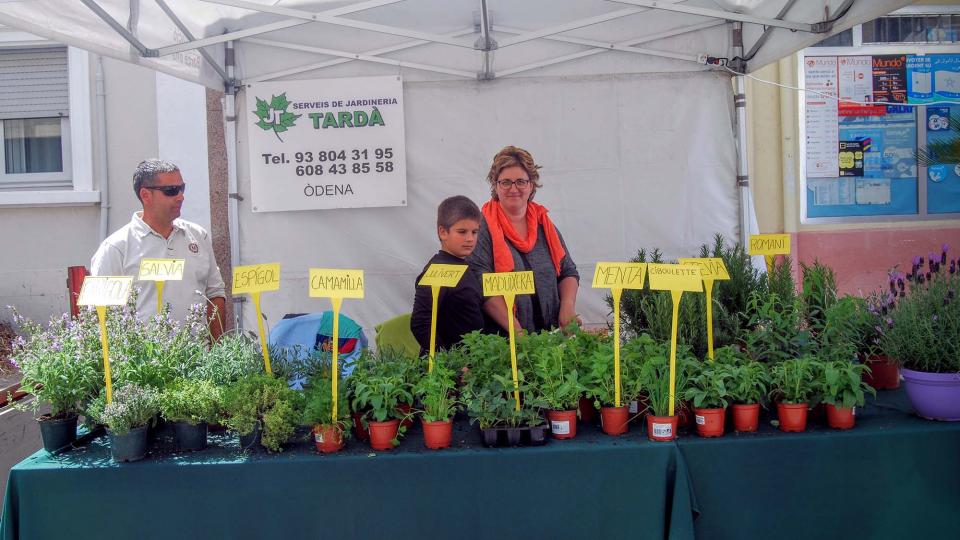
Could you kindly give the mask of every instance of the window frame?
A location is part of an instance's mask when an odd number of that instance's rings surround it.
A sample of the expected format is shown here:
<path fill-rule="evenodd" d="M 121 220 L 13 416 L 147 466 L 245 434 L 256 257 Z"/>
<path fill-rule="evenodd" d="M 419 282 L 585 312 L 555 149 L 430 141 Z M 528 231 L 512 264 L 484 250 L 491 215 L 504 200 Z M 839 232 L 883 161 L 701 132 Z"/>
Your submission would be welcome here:
<path fill-rule="evenodd" d="M 64 170 L 58 173 L 33 173 L 6 175 L 4 167 L 0 166 L 0 175 L 5 178 L 0 184 L 0 207 L 96 205 L 100 203 L 100 193 L 94 189 L 93 172 L 93 141 L 90 72 L 90 53 L 67 45 L 69 102 L 69 115 L 61 118 L 61 139 Z M 13 48 L 22 49 L 60 47 L 64 45 L 5 27 L 0 27 L 0 48 Z M 58 182 L 63 185 L 44 187 L 53 182 Z M 0 164 L 2 164 L 3 150 L 0 146 Z"/>
<path fill-rule="evenodd" d="M 861 216 L 808 217 L 808 199 L 806 159 L 802 158 L 806 153 L 805 101 L 799 93 L 797 107 L 798 143 L 801 159 L 798 158 L 800 218 L 800 225 L 839 224 L 859 224 L 934 221 L 960 219 L 960 212 L 929 214 L 927 207 L 927 166 L 917 163 L 917 213 Z M 853 47 L 809 47 L 797 52 L 797 86 L 804 90 L 805 86 L 804 62 L 806 57 L 835 56 L 856 56 L 906 54 L 960 54 L 960 44 L 902 43 L 862 44 L 862 25 L 855 25 L 853 29 Z M 960 14 L 960 6 L 910 6 L 889 14 L 914 16 L 927 15 Z M 926 143 L 926 130 L 922 122 L 918 122 L 917 137 L 917 148 L 923 147 Z M 915 107 L 918 118 L 926 118 L 926 104 Z"/>

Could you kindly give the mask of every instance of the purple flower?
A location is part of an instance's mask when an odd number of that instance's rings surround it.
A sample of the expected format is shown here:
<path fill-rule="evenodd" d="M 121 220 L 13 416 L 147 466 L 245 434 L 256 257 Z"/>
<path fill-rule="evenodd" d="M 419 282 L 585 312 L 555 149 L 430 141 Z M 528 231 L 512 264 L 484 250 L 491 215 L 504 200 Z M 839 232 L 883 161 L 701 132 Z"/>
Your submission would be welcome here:
<path fill-rule="evenodd" d="M 924 261 L 922 257 L 920 256 L 915 256 L 912 261 L 912 263 L 914 267 L 918 267 L 922 265 Z"/>
<path fill-rule="evenodd" d="M 885 321 L 887 325 L 888 328 L 891 329 L 893 328 L 893 319 L 889 317 L 887 317 Z"/>
<path fill-rule="evenodd" d="M 949 244 L 945 243 L 944 242 L 941 246 L 941 250 L 944 254 L 945 253 L 949 250 Z"/>
<path fill-rule="evenodd" d="M 905 289 L 905 283 L 903 277 L 899 277 L 897 281 L 897 286 L 902 293 Z"/>

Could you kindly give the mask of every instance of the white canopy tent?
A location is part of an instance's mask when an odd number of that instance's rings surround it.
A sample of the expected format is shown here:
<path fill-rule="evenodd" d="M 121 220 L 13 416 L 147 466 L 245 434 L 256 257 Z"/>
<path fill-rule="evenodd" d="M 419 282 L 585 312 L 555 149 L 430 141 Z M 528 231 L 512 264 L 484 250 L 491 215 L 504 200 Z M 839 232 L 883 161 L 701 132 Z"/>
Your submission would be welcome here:
<path fill-rule="evenodd" d="M 746 134 L 742 76 L 732 91 L 729 77 L 756 69 L 840 31 L 911 3 L 904 0 L 526 0 L 388 0 L 309 2 L 274 0 L 28 0 L 0 2 L 0 23 L 113 58 L 128 61 L 227 92 L 227 143 L 230 166 L 232 264 L 282 261 L 285 286 L 273 301 L 278 313 L 324 309 L 306 300 L 306 289 L 289 283 L 306 281 L 307 266 L 360 267 L 368 270 L 368 296 L 376 299 L 348 309 L 365 327 L 410 308 L 413 278 L 435 246 L 432 222 L 437 201 L 456 192 L 486 199 L 483 181 L 490 156 L 507 143 L 528 147 L 544 166 L 545 189 L 538 196 L 550 209 L 585 277 L 591 275 L 595 261 L 628 259 L 639 246 L 660 246 L 669 257 L 687 253 L 719 231 L 734 239 L 757 231 L 747 181 Z M 394 74 L 403 77 L 406 109 L 408 206 L 397 208 L 253 214 L 244 198 L 250 191 L 244 124 L 235 120 L 252 109 L 243 89 L 262 81 L 351 77 Z M 603 321 L 607 311 L 599 294 L 582 295 L 581 311 L 589 322 Z"/>

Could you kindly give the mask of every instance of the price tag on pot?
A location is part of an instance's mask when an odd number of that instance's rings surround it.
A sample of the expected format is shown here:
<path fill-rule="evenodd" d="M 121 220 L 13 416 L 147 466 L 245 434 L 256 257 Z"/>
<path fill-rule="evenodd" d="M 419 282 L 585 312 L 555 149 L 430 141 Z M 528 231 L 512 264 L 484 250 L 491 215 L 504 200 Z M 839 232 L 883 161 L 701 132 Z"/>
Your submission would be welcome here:
<path fill-rule="evenodd" d="M 254 304 L 262 353 L 266 372 L 272 374 L 269 350 L 267 344 L 261 308 L 261 292 L 278 291 L 280 284 L 280 263 L 266 263 L 262 264 L 239 266 L 234 269 L 232 291 L 234 295 L 249 294 Z"/>
<path fill-rule="evenodd" d="M 339 328 L 340 312 L 343 300 L 347 298 L 360 299 L 364 298 L 364 271 L 360 269 L 345 269 L 309 268 L 309 297 L 331 298 L 333 317 L 333 326 L 331 339 L 332 349 L 331 380 L 331 392 L 332 400 L 331 423 L 336 424 L 338 420 L 338 392 L 339 370 L 338 366 L 339 344 Z"/>
<path fill-rule="evenodd" d="M 556 435 L 566 435 L 570 434 L 570 421 L 551 421 L 551 431 Z"/>
<path fill-rule="evenodd" d="M 432 295 L 431 326 L 429 353 L 428 373 L 432 372 L 433 363 L 435 352 L 437 316 L 439 297 L 441 287 L 456 287 L 468 268 L 466 265 L 432 264 L 428 268 L 419 282 L 419 286 L 430 286 Z"/>
<path fill-rule="evenodd" d="M 483 292 L 484 296 L 503 296 L 505 303 L 508 317 L 508 332 L 510 345 L 512 374 L 514 387 L 515 409 L 520 411 L 519 381 L 516 352 L 516 341 L 514 324 L 514 303 L 516 294 L 535 294 L 534 276 L 532 271 L 518 272 L 486 273 L 482 275 Z"/>
<path fill-rule="evenodd" d="M 668 423 L 653 423 L 653 434 L 655 437 L 668 438 L 673 436 L 672 424 Z"/>
<path fill-rule="evenodd" d="M 706 423 L 705 417 L 701 415 L 696 415 L 695 418 L 696 424 L 701 425 L 705 425 Z"/>

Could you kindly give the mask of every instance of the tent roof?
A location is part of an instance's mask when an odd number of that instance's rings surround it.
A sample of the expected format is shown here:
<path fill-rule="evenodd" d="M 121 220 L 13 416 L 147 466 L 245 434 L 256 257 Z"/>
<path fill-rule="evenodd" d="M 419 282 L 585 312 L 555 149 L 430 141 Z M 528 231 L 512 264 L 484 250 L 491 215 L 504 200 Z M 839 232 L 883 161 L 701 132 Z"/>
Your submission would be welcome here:
<path fill-rule="evenodd" d="M 741 22 L 747 70 L 753 70 L 847 28 L 878 17 L 912 2 L 908 0 L 522 0 L 378 0 L 354 1 L 229 0 L 28 0 L 4 2 L 0 22 L 45 38 L 142 65 L 218 89 L 229 79 L 224 61 L 226 41 L 235 42 L 236 71 L 233 78 L 241 83 L 286 78 L 318 78 L 402 73 L 407 80 L 490 79 L 509 77 L 692 71 L 723 68 L 705 64 L 708 58 L 730 59 L 739 56 L 733 42 L 733 25 Z"/>

